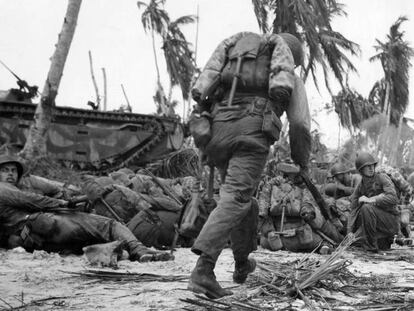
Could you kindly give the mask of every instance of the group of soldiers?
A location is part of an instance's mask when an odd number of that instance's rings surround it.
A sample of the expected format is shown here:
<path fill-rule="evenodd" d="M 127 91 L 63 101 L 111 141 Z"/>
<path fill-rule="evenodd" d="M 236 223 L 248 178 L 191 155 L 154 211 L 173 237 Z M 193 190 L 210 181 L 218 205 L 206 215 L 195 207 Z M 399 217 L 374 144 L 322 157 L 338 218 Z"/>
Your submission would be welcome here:
<path fill-rule="evenodd" d="M 357 238 L 361 238 L 360 244 L 366 251 L 373 252 L 389 249 L 391 245 L 396 239 L 401 243 L 402 239 L 410 237 L 409 217 L 412 207 L 410 203 L 413 189 L 410 184 L 397 169 L 383 166 L 376 168 L 377 161 L 370 153 L 360 152 L 355 160 L 355 167 L 350 167 L 342 163 L 335 163 L 330 170 L 329 181 L 323 185 L 319 185 L 319 190 L 323 195 L 323 205 L 318 201 L 307 188 L 294 165 L 287 164 L 276 166 L 276 176 L 271 178 L 266 177 L 258 196 L 260 225 L 259 229 L 261 246 L 271 250 L 285 249 L 291 251 L 310 251 L 317 250 L 323 254 L 330 253 L 342 240 L 345 235 L 350 232 L 355 233 Z M 355 170 L 359 174 L 351 174 Z M 408 213 L 408 217 L 401 216 Z"/>
<path fill-rule="evenodd" d="M 310 179 L 309 159 L 311 150 L 310 116 L 304 83 L 294 69 L 303 65 L 304 54 L 300 40 L 289 33 L 259 35 L 251 32 L 240 32 L 224 40 L 219 44 L 192 88 L 192 98 L 197 102 L 189 121 L 189 129 L 205 163 L 218 169 L 220 182 L 216 205 L 208 203 L 212 210 L 196 237 L 186 239 L 183 235 L 179 245 L 188 246 L 199 257 L 190 277 L 188 289 L 214 299 L 233 294 L 217 282 L 214 270 L 218 258 L 225 247 L 230 246 L 235 262 L 233 281 L 240 284 L 255 270 L 256 262 L 250 255 L 257 247 L 258 242 L 264 247 L 272 250 L 309 251 L 316 249 L 323 254 L 329 254 L 348 232 L 355 232 L 361 247 L 371 253 L 389 247 L 395 235 L 402 231 L 409 235 L 407 224 L 401 225 L 401 200 L 411 195 L 411 188 L 400 186 L 397 192 L 395 173 L 376 170 L 377 161 L 368 153 L 358 152 L 354 168 L 360 177 L 351 179 L 350 170 L 339 163 L 334 165 L 331 170 L 333 182 L 316 187 Z M 4 247 L 21 246 L 28 250 L 69 251 L 78 253 L 87 245 L 122 240 L 131 260 L 146 261 L 173 260 L 172 252 L 149 249 L 152 245 L 162 250 L 165 246 L 174 248 L 184 207 L 193 202 L 192 208 L 199 208 L 203 200 L 194 200 L 191 191 L 194 187 L 181 185 L 181 194 L 170 190 L 176 186 L 175 182 L 161 181 L 149 175 L 124 169 L 102 178 L 84 177 L 81 191 L 91 204 L 82 210 L 76 200 L 63 196 L 60 191 L 45 190 L 39 178 L 24 176 L 24 166 L 18 159 L 5 155 L 0 158 L 0 245 Z M 287 115 L 292 163 L 279 163 L 274 172 L 264 178 L 262 173 L 267 161 L 270 148 L 279 138 L 282 128 L 281 115 Z M 22 187 L 28 184 L 30 192 Z"/>

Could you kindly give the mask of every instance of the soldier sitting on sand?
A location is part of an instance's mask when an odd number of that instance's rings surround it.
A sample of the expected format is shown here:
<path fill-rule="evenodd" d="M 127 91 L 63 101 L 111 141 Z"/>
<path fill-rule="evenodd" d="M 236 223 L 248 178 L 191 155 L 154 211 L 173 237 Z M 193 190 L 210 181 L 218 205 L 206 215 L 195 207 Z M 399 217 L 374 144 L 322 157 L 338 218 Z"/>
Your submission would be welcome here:
<path fill-rule="evenodd" d="M 343 237 L 339 232 L 340 228 L 338 228 L 328 219 L 323 216 L 311 193 L 306 187 L 302 179 L 299 175 L 299 168 L 293 165 L 285 163 L 280 163 L 277 167 L 278 172 L 282 175 L 273 179 L 273 185 L 271 193 L 270 205 L 267 211 L 260 210 L 259 214 L 263 217 L 267 218 L 267 222 L 263 222 L 261 233 L 261 243 L 262 247 L 274 250 L 284 248 L 290 251 L 311 251 L 317 248 L 322 253 L 329 253 L 334 245 L 341 242 Z M 259 202 L 264 199 L 259 197 Z"/>
<path fill-rule="evenodd" d="M 362 247 L 366 250 L 372 252 L 378 252 L 379 249 L 385 249 L 389 248 L 394 236 L 399 232 L 400 212 L 397 206 L 399 202 L 395 187 L 388 174 L 376 172 L 376 166 L 378 161 L 370 154 L 366 152 L 360 152 L 357 157 L 355 162 L 355 166 L 362 178 L 361 182 L 358 185 L 351 197 L 351 214 L 348 225 L 348 232 L 355 232 L 362 240 Z"/>

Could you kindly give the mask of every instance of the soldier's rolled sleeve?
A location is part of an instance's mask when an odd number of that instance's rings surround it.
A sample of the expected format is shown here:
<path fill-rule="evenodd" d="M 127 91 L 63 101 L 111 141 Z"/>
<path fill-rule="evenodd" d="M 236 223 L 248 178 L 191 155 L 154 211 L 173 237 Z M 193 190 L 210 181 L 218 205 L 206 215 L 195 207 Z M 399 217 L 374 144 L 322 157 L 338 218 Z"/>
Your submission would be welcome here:
<path fill-rule="evenodd" d="M 274 99 L 278 99 L 278 93 L 281 89 L 290 93 L 293 91 L 295 85 L 294 68 L 294 60 L 290 49 L 284 40 L 279 36 L 275 34 L 265 35 L 265 39 L 269 41 L 274 47 L 270 63 L 269 86 L 269 96 Z"/>
<path fill-rule="evenodd" d="M 301 78 L 295 75 L 295 84 L 286 113 L 289 123 L 289 136 L 291 148 L 291 156 L 295 163 L 296 163 L 302 167 L 306 167 L 309 161 L 311 146 L 311 137 L 310 133 L 311 121 L 310 123 L 311 118 L 304 84 Z"/>

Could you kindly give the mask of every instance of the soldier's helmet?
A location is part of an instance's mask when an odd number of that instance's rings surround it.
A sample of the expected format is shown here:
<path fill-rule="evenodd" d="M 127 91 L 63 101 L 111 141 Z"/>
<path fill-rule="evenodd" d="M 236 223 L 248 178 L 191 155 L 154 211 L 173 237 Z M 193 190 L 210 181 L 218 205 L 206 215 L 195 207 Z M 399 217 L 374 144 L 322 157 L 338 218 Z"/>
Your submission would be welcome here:
<path fill-rule="evenodd" d="M 296 66 L 299 66 L 303 64 L 304 54 L 302 45 L 299 39 L 295 36 L 289 33 L 279 33 L 278 35 L 283 38 L 289 47 L 293 56 L 294 60 Z"/>
<path fill-rule="evenodd" d="M 368 165 L 377 164 L 378 162 L 370 153 L 366 152 L 360 152 L 357 157 L 355 161 L 355 166 L 358 171 L 359 171 L 364 167 Z"/>
<path fill-rule="evenodd" d="M 0 155 L 0 167 L 5 164 L 12 163 L 13 163 L 16 165 L 18 173 L 18 181 L 21 178 L 25 170 L 25 168 L 22 162 L 18 160 L 18 158 L 17 157 L 6 154 L 2 154 L 4 155 Z"/>
<path fill-rule="evenodd" d="M 335 176 L 341 174 L 347 173 L 351 171 L 349 168 L 347 168 L 345 164 L 341 163 L 335 163 L 331 168 L 330 172 L 330 176 L 334 177 Z"/>

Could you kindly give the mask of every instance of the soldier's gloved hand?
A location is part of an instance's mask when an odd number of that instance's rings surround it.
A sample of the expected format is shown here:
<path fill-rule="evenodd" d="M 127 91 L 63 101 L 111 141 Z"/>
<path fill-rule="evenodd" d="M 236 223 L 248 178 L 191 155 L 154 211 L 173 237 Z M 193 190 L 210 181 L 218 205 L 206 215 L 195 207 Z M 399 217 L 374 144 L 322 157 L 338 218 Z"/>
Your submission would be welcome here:
<path fill-rule="evenodd" d="M 201 95 L 202 95 L 200 91 L 198 89 L 194 88 L 191 91 L 191 95 L 195 102 L 196 101 L 198 104 L 201 100 Z"/>
<path fill-rule="evenodd" d="M 300 215 L 302 219 L 303 219 L 307 222 L 309 222 L 315 219 L 316 217 L 316 216 L 315 212 L 311 211 L 302 211 Z"/>
<path fill-rule="evenodd" d="M 280 87 L 276 87 L 272 88 L 270 96 L 276 102 L 280 104 L 288 104 L 290 100 L 291 94 L 291 90 L 284 87 L 278 86 Z"/>
<path fill-rule="evenodd" d="M 300 165 L 300 172 L 301 176 L 302 174 L 306 176 L 309 176 L 309 169 L 307 165 Z"/>

